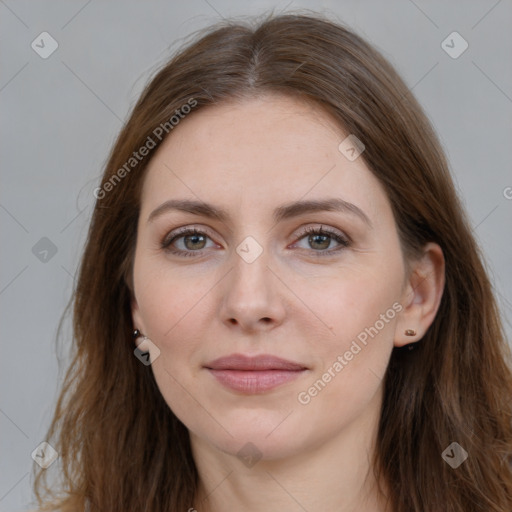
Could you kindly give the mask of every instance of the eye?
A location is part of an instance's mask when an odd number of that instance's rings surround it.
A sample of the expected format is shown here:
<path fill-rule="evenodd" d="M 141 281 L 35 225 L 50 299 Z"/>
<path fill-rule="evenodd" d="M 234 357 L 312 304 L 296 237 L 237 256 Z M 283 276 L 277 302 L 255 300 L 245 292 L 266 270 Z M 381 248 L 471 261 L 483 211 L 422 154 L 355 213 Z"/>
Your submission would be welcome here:
<path fill-rule="evenodd" d="M 210 237 L 203 231 L 193 228 L 184 228 L 177 232 L 173 232 L 162 241 L 161 247 L 170 253 L 182 256 L 193 256 L 193 252 L 197 253 L 208 247 L 206 245 L 207 241 Z M 176 249 L 175 247 L 180 245 L 182 246 Z"/>
<path fill-rule="evenodd" d="M 316 255 L 314 256 L 327 256 L 339 251 L 350 246 L 350 239 L 339 232 L 330 229 L 326 229 L 322 226 L 319 228 L 309 227 L 303 230 L 298 241 L 293 245 L 295 245 L 302 240 L 306 240 L 306 242 Z M 328 249 L 334 240 L 339 245 L 334 248 Z"/>

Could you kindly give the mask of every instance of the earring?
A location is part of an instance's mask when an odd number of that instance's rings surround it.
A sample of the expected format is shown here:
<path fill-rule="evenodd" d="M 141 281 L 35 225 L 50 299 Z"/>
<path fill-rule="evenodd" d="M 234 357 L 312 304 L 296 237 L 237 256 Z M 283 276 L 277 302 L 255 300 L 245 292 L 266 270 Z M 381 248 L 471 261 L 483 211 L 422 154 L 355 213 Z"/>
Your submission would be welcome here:
<path fill-rule="evenodd" d="M 133 338 L 136 339 L 141 336 L 141 334 L 139 330 L 137 329 L 136 328 L 133 332 Z"/>
<path fill-rule="evenodd" d="M 405 335 L 408 336 L 414 336 L 416 335 L 416 331 L 412 329 L 406 329 L 405 331 Z"/>

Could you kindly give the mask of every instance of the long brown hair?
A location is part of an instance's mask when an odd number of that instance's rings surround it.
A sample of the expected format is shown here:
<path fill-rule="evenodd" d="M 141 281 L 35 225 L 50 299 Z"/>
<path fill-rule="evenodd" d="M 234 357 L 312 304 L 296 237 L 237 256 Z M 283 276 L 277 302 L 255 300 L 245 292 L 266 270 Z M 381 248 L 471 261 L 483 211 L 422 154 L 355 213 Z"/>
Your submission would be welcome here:
<path fill-rule="evenodd" d="M 445 291 L 435 320 L 414 351 L 394 348 L 384 382 L 385 390 L 374 463 L 375 475 L 386 480 L 390 492 L 388 504 L 394 512 L 448 511 L 453 512 L 483 511 L 508 512 L 512 509 L 512 474 L 509 461 L 512 450 L 512 380 L 510 357 L 493 292 L 468 220 L 455 191 L 440 143 L 422 109 L 393 68 L 373 47 L 349 30 L 318 15 L 269 15 L 255 27 L 245 22 L 225 21 L 203 32 L 160 69 L 146 87 L 114 145 L 98 193 L 73 299 L 74 357 L 67 372 L 47 439 L 59 451 L 60 488 L 48 489 L 45 470 L 38 470 L 34 486 L 41 510 L 151 512 L 186 510 L 193 505 L 198 479 L 186 428 L 175 416 L 162 397 L 149 366 L 142 365 L 133 354 L 131 302 L 131 279 L 142 183 L 149 160 L 165 137 L 154 136 L 159 125 L 172 137 L 171 118 L 187 104 L 193 106 L 190 116 L 205 106 L 268 92 L 292 94 L 314 102 L 337 120 L 341 128 L 365 143 L 364 161 L 385 188 L 394 212 L 405 256 L 415 256 L 430 240 L 442 246 L 446 267 Z M 440 455 L 454 441 L 468 453 L 468 459 L 455 470 Z M 146 158 L 126 166 L 135 151 L 148 144 L 149 137 L 155 143 Z"/>

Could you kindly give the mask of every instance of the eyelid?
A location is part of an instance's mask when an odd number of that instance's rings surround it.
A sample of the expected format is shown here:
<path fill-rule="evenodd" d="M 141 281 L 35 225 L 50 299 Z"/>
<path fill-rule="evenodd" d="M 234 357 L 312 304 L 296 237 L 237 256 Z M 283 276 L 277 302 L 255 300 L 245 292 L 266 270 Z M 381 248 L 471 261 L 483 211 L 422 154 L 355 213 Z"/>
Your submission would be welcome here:
<path fill-rule="evenodd" d="M 336 228 L 330 226 L 326 226 L 321 223 L 311 223 L 315 226 L 309 224 L 304 227 L 299 228 L 299 231 L 295 231 L 294 237 L 297 241 L 305 236 L 305 235 L 319 231 L 321 231 L 328 235 L 338 236 L 348 243 L 352 243 L 352 239 L 346 232 Z"/>

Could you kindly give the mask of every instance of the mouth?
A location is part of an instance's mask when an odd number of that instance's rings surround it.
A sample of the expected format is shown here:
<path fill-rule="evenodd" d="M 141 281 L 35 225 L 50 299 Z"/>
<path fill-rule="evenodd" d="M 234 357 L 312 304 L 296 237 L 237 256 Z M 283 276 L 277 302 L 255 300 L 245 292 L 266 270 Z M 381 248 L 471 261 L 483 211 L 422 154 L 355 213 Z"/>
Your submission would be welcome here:
<path fill-rule="evenodd" d="M 204 366 L 216 379 L 219 383 L 232 390 L 247 394 L 256 394 L 268 391 L 293 380 L 304 374 L 308 370 L 307 366 L 270 355 L 263 355 L 251 357 L 240 354 L 232 354 L 232 355 L 214 360 Z"/>

